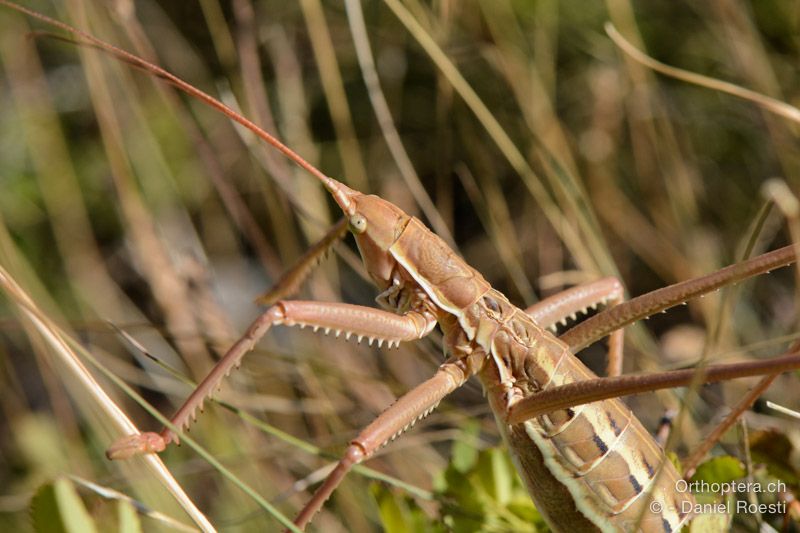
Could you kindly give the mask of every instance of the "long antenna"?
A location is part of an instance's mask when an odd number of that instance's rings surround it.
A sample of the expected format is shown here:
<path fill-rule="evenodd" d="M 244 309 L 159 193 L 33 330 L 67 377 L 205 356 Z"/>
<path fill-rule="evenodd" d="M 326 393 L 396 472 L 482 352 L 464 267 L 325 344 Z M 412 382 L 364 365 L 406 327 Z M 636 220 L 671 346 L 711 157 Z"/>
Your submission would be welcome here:
<path fill-rule="evenodd" d="M 340 183 L 326 175 L 279 140 L 256 124 L 235 111 L 217 99 L 162 68 L 150 62 L 120 48 L 104 41 L 70 25 L 7 0 L 0 0 L 1 4 L 77 36 L 86 44 L 107 52 L 128 63 L 167 81 L 183 92 L 199 100 L 223 113 L 232 120 L 238 123 L 275 148 L 299 166 L 317 178 L 338 200 L 340 196 L 344 196 Z"/>

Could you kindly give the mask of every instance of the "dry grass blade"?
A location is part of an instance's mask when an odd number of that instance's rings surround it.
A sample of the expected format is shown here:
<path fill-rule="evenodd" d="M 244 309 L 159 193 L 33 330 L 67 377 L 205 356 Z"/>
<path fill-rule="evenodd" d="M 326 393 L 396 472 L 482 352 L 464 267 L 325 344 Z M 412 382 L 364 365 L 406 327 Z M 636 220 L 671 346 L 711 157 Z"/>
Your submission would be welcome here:
<path fill-rule="evenodd" d="M 139 512 L 162 523 L 166 526 L 173 530 L 180 531 L 193 532 L 197 529 L 188 526 L 156 511 L 152 511 L 145 505 L 120 492 L 108 487 L 102 486 L 78 476 L 69 476 L 69 478 L 77 484 L 81 485 L 94 492 L 104 498 L 111 500 L 124 501 L 129 503 Z"/>
<path fill-rule="evenodd" d="M 368 38 L 360 1 L 349 0 L 344 3 L 348 14 L 348 20 L 360 66 L 372 105 L 388 147 L 405 182 L 413 194 L 415 199 L 429 220 L 434 231 L 442 237 L 454 250 L 458 248 L 449 229 L 427 193 L 403 145 L 382 90 L 378 76 Z"/>
<path fill-rule="evenodd" d="M 782 3 L 575 3 L 472 0 L 427 3 L 411 0 L 357 4 L 239 0 L 187 2 L 75 0 L 22 2 L 150 60 L 247 116 L 327 174 L 376 194 L 450 232 L 459 254 L 518 306 L 606 273 L 618 272 L 629 296 L 639 296 L 798 240 L 795 193 L 800 182 L 796 136 L 798 71 L 797 17 Z M 157 429 L 159 413 L 172 414 L 197 380 L 261 311 L 252 303 L 294 265 L 277 289 L 311 300 L 374 306 L 376 292 L 347 237 L 302 285 L 297 283 L 328 243 L 297 261 L 327 228 L 332 204 L 316 181 L 230 119 L 174 90 L 175 79 L 133 60 L 52 39 L 24 37 L 43 24 L 11 12 L 0 2 L 0 262 L 51 320 L 79 359 L 87 351 L 156 408 L 121 395 L 117 402 L 144 429 Z M 258 498 L 291 517 L 303 506 L 323 470 L 371 419 L 432 374 L 443 358 L 439 336 L 389 352 L 286 328 L 275 328 L 244 361 L 190 433 L 222 468 L 211 467 L 189 446 L 168 450 L 164 458 L 185 491 L 216 527 L 251 529 L 278 527 Z M 401 440 L 383 450 L 338 492 L 311 525 L 325 532 L 474 528 L 534 531 L 540 524 L 506 502 L 468 500 L 466 465 L 476 460 L 476 477 L 520 489 L 479 386 L 469 383 Z M 1 526 L 13 531 L 28 526 L 25 497 L 46 477 L 68 472 L 131 496 L 168 516 L 184 517 L 172 498 L 147 499 L 162 489 L 142 468 L 110 470 L 102 451 L 118 435 L 76 407 L 67 388 L 74 378 L 50 368 L 51 349 L 15 301 L 1 298 L 0 308 L 0 415 L 9 429 L 0 439 Z M 642 321 L 626 331 L 626 375 L 773 357 L 797 339 L 796 275 L 784 268 Z M 678 456 L 686 456 L 754 383 L 735 381 L 624 398 L 649 431 L 665 411 L 684 409 L 670 445 Z M 798 453 L 789 439 L 797 423 L 758 403 L 743 413 L 749 432 L 745 451 L 728 433 L 710 453 L 747 456 L 756 480 L 775 465 L 766 458 L 764 435 Z M 761 396 L 793 411 L 800 403 L 796 374 L 778 376 Z M 606 21 L 660 63 L 635 61 L 602 31 Z M 594 371 L 605 367 L 603 342 L 579 354 Z M 754 91 L 673 70 L 667 64 L 738 82 Z M 747 532 L 760 527 L 751 515 L 738 515 L 733 526 Z M 412 192 L 404 176 L 416 171 L 421 189 Z M 764 527 L 780 528 L 782 518 L 765 514 Z M 106 515 L 110 505 L 96 498 L 91 511 Z M 763 208 L 764 193 L 782 207 Z M 257 500 L 239 490 L 237 481 L 251 488 Z"/>
<path fill-rule="evenodd" d="M 58 358 L 59 366 L 67 370 L 75 381 L 77 387 L 93 400 L 94 406 L 99 408 L 105 415 L 115 431 L 126 433 L 134 433 L 139 431 L 134 424 L 107 394 L 84 365 L 57 328 L 49 320 L 4 268 L 0 264 L 0 285 L 9 299 L 13 301 L 20 311 L 34 326 L 50 346 L 54 355 Z M 150 455 L 143 459 L 148 468 L 164 485 L 201 529 L 208 532 L 216 530 L 192 501 L 158 456 Z"/>
<path fill-rule="evenodd" d="M 767 400 L 766 404 L 769 408 L 773 409 L 779 412 L 795 418 L 800 419 L 800 412 L 797 411 L 778 404 L 774 402 L 768 401 Z"/>
<path fill-rule="evenodd" d="M 87 392 L 118 427 L 115 429 L 125 434 L 137 434 L 139 430 L 95 380 L 70 347 L 79 344 L 73 340 L 64 338 L 63 334 L 37 307 L 0 265 L 0 283 L 5 291 L 13 298 L 36 328 L 61 357 L 61 360 L 77 380 L 81 389 Z M 198 525 L 203 531 L 217 531 L 189 498 L 158 456 L 154 454 L 147 454 L 142 459 L 148 464 L 159 479 Z M 183 434 L 183 441 L 189 445 L 222 474 L 240 488 L 291 531 L 299 531 L 283 514 L 244 483 L 212 455 L 197 445 L 193 439 Z M 144 400 L 135 393 L 112 373 L 101 366 L 87 354 L 84 354 L 109 378 L 140 403 L 145 404 Z M 158 415 L 162 422 L 168 424 L 167 418 Z M 155 412 L 151 405 L 146 407 Z"/>
<path fill-rule="evenodd" d="M 429 55 L 436 65 L 468 105 L 512 166 L 519 174 L 535 199 L 577 261 L 589 268 L 598 259 L 592 259 L 585 246 L 586 242 L 579 237 L 575 229 L 568 224 L 563 223 L 562 214 L 539 178 L 520 151 L 489 109 L 463 76 L 430 35 L 401 3 L 395 0 L 387 0 L 387 4 Z M 607 258 L 605 252 L 593 256 Z M 607 260 L 606 265 L 612 263 Z"/>
<path fill-rule="evenodd" d="M 606 32 L 623 51 L 634 59 L 647 67 L 667 76 L 723 93 L 729 94 L 752 102 L 771 112 L 795 122 L 800 122 L 800 109 L 784 102 L 734 84 L 671 66 L 654 59 L 636 48 L 618 32 L 614 25 L 609 22 L 605 26 Z"/>

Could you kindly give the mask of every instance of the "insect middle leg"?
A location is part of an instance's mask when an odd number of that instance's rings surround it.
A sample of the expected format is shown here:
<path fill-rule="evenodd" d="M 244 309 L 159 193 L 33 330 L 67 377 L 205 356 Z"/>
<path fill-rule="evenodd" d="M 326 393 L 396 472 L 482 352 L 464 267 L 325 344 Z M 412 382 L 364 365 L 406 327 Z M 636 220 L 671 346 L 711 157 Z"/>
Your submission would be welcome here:
<path fill-rule="evenodd" d="M 464 383 L 469 376 L 463 363 L 456 361 L 443 363 L 433 376 L 404 395 L 381 414 L 358 435 L 350 444 L 334 470 L 328 476 L 321 487 L 317 490 L 312 498 L 295 519 L 295 525 L 302 529 L 312 519 L 352 467 L 366 459 L 383 446 L 387 444 L 429 413 L 439 404 L 442 399 Z"/>

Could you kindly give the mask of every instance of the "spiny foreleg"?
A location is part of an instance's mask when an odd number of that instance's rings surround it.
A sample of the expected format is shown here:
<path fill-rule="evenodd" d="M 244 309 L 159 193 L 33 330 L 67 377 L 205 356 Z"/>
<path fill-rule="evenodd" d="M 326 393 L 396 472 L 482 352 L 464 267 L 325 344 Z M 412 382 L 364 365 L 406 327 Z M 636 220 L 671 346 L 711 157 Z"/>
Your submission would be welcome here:
<path fill-rule="evenodd" d="M 327 254 L 338 240 L 342 239 L 347 232 L 347 218 L 343 217 L 332 226 L 320 240 L 309 248 L 291 267 L 284 272 L 279 280 L 265 293 L 256 299 L 257 303 L 264 305 L 271 305 L 279 300 L 295 295 L 313 270 Z"/>
<path fill-rule="evenodd" d="M 354 334 L 358 339 L 367 338 L 370 344 L 376 340 L 379 346 L 386 342 L 390 346 L 406 341 L 415 340 L 427 335 L 435 325 L 435 319 L 431 314 L 414 311 L 401 315 L 363 306 L 340 303 L 330 303 L 307 301 L 282 301 L 269 308 L 250 325 L 246 332 L 228 351 L 207 376 L 197 387 L 171 420 L 172 425 L 179 429 L 185 429 L 194 419 L 197 411 L 218 388 L 225 377 L 239 365 L 245 354 L 251 350 L 273 325 L 311 327 L 316 331 L 322 328 L 326 333 L 334 331 L 337 336 L 344 334 L 347 339 Z M 179 440 L 173 429 L 164 428 L 159 435 L 151 432 L 123 437 L 114 443 L 107 451 L 109 459 L 126 459 L 138 454 L 160 452 L 171 442 Z"/>

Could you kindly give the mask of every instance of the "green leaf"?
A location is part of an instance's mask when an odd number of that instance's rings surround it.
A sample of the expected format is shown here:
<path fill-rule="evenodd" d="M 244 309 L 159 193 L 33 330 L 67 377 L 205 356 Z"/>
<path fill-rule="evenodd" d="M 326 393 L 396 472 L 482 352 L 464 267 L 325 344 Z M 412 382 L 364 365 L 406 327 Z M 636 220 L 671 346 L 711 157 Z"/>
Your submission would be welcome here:
<path fill-rule="evenodd" d="M 486 450 L 480 454 L 478 462 L 478 473 L 483 486 L 487 492 L 498 505 L 503 506 L 507 505 L 511 498 L 513 476 L 515 475 L 511 468 L 506 453 L 502 450 L 494 448 Z"/>
<path fill-rule="evenodd" d="M 96 531 L 95 524 L 82 502 L 72 482 L 65 478 L 59 478 L 52 483 L 45 485 L 38 490 L 31 503 L 31 513 L 34 529 L 41 533 L 92 533 Z"/>
<path fill-rule="evenodd" d="M 800 485 L 800 473 L 791 458 L 797 451 L 791 440 L 784 434 L 774 430 L 766 430 L 754 433 L 750 435 L 750 447 L 753 461 L 765 464 L 770 474 L 790 485 L 795 486 Z"/>
<path fill-rule="evenodd" d="M 446 505 L 456 502 L 456 507 L 462 507 L 470 510 L 470 513 L 475 514 L 483 515 L 485 506 L 479 497 L 478 491 L 471 477 L 458 471 L 452 465 L 447 468 L 444 475 L 445 483 L 444 490 L 441 491 L 440 496 L 444 499 L 443 503 Z"/>
<path fill-rule="evenodd" d="M 136 510 L 130 501 L 121 499 L 117 504 L 118 529 L 119 533 L 142 533 L 141 525 L 138 514 Z"/>
<path fill-rule="evenodd" d="M 35 531 L 44 533 L 55 532 L 61 532 L 65 530 L 60 524 L 60 517 L 54 488 L 52 484 L 41 486 L 32 499 L 30 509 L 33 526 Z"/>
<path fill-rule="evenodd" d="M 404 519 L 403 513 L 396 499 L 393 494 L 380 484 L 371 484 L 370 491 L 375 499 L 378 506 L 380 519 L 386 533 L 405 533 L 408 529 Z"/>
<path fill-rule="evenodd" d="M 705 481 L 709 483 L 724 483 L 743 478 L 746 474 L 744 466 L 737 458 L 730 456 L 719 456 L 711 459 L 701 464 L 692 477 L 692 481 Z"/>
<path fill-rule="evenodd" d="M 389 533 L 445 533 L 443 526 L 439 520 L 434 520 L 423 512 L 410 497 L 403 495 L 401 491 L 393 490 L 379 483 L 375 483 L 369 488 L 378 506 L 380 519 L 384 530 Z"/>
<path fill-rule="evenodd" d="M 440 512 L 443 522 L 449 530 L 461 533 L 477 532 L 488 533 L 497 533 L 509 531 L 522 532 L 548 531 L 542 518 L 531 501 L 527 491 L 517 475 L 513 464 L 505 449 L 493 448 L 478 452 L 474 467 L 461 473 L 451 462 L 441 477 L 436 493 L 436 499 L 441 503 Z"/>
<path fill-rule="evenodd" d="M 543 519 L 538 511 L 535 507 L 527 492 L 521 497 L 516 498 L 510 502 L 507 507 L 508 511 L 512 513 L 525 522 L 536 525 L 543 528 L 545 525 Z"/>
<path fill-rule="evenodd" d="M 451 454 L 451 465 L 461 473 L 465 473 L 473 468 L 478 458 L 478 450 L 474 444 L 478 437 L 480 430 L 480 425 L 475 421 L 470 421 L 462 427 L 463 437 L 457 439 L 453 442 Z"/>
<path fill-rule="evenodd" d="M 688 529 L 689 533 L 719 533 L 728 532 L 730 528 L 731 516 L 724 513 L 709 513 L 696 515 L 689 524 Z"/>
<path fill-rule="evenodd" d="M 668 460 L 672 463 L 676 470 L 679 474 L 683 475 L 683 466 L 678 455 L 676 453 L 669 451 L 671 452 L 667 452 L 667 456 Z"/>

